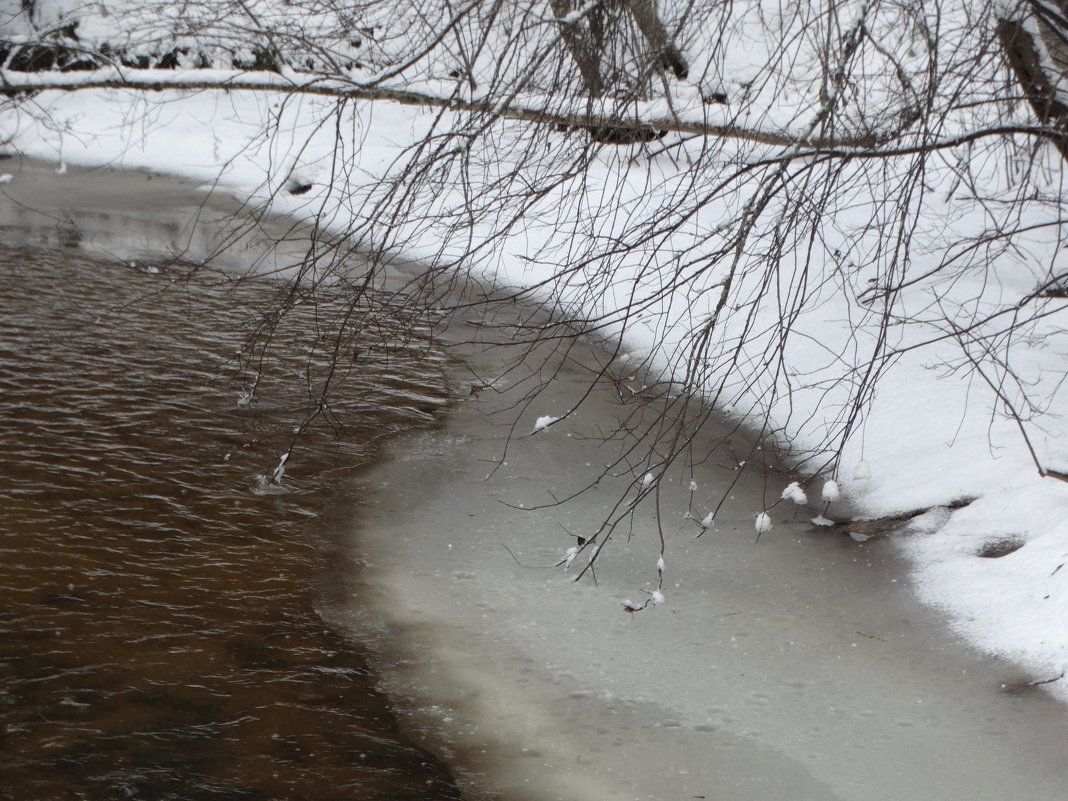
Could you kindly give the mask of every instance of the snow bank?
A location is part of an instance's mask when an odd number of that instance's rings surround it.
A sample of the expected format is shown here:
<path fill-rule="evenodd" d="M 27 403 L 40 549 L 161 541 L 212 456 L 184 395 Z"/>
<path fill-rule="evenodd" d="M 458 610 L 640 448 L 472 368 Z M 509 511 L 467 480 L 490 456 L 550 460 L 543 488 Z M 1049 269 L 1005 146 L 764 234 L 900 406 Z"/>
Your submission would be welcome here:
<path fill-rule="evenodd" d="M 696 374 L 724 412 L 757 424 L 791 448 L 819 484 L 829 477 L 858 515 L 875 517 L 976 499 L 969 507 L 923 519 L 923 530 L 905 541 L 920 596 L 944 609 L 964 634 L 987 649 L 1025 660 L 1040 678 L 1068 667 L 1068 633 L 1063 612 L 1068 601 L 1068 570 L 1058 569 L 1068 551 L 1068 532 L 1054 520 L 1068 502 L 1068 486 L 1038 477 L 1027 443 L 1005 409 L 1008 400 L 1024 413 L 1032 447 L 1047 467 L 1068 466 L 1068 446 L 1059 423 L 1068 412 L 1068 402 L 1058 390 L 1067 364 L 1060 332 L 1068 320 L 1054 301 L 1018 335 L 999 331 L 1000 318 L 983 321 L 1048 278 L 1059 247 L 1056 225 L 1021 232 L 1015 250 L 992 251 L 989 269 L 979 274 L 945 269 L 983 228 L 986 209 L 958 194 L 966 150 L 931 165 L 923 177 L 926 205 L 909 233 L 916 281 L 885 308 L 876 301 L 882 275 L 868 268 L 900 235 L 890 206 L 903 176 L 888 167 L 883 185 L 845 192 L 823 209 L 834 219 L 820 228 L 821 241 L 789 240 L 773 275 L 754 273 L 735 290 L 739 301 Z M 94 89 L 70 94 L 43 92 L 30 104 L 0 112 L 0 142 L 30 156 L 66 163 L 171 172 L 305 220 L 317 215 L 329 227 L 440 265 L 453 265 L 473 242 L 505 225 L 490 190 L 514 165 L 528 131 L 520 123 L 497 123 L 489 140 L 475 143 L 465 161 L 473 186 L 459 187 L 451 174 L 413 205 L 405 221 L 383 235 L 363 217 L 379 182 L 405 169 L 414 143 L 461 122 L 458 116 L 385 103 L 352 102 L 341 108 L 328 99 L 243 92 L 171 90 L 142 95 Z M 503 285 L 537 287 L 548 305 L 598 316 L 602 335 L 617 339 L 654 374 L 679 377 L 689 368 L 687 346 L 713 315 L 723 271 L 704 268 L 717 231 L 738 220 L 749 194 L 744 183 L 686 218 L 670 218 L 647 239 L 634 238 L 634 220 L 653 220 L 676 199 L 706 190 L 690 170 L 705 144 L 693 141 L 656 153 L 608 149 L 576 180 L 562 181 L 466 267 Z M 772 102 L 759 99 L 778 90 L 773 84 L 752 84 L 767 53 L 735 54 L 730 80 L 708 64 L 694 65 L 704 82 L 720 80 L 748 97 L 742 116 L 764 107 L 770 113 L 741 123 L 784 128 L 806 124 L 815 106 L 802 73 Z M 986 385 L 970 367 L 979 347 L 1013 337 L 1013 374 L 994 374 Z M 967 172 L 992 194 L 1012 195 L 1015 167 L 976 162 Z M 581 261 L 590 242 L 614 238 L 633 243 L 607 271 Z M 869 407 L 855 419 L 840 460 L 829 460 L 857 392 L 868 393 Z M 774 201 L 753 237 L 772 242 L 788 209 Z M 1023 547 L 1001 558 L 975 556 L 986 541 L 1016 539 Z M 776 152 L 720 143 L 724 170 L 737 160 Z M 756 528 L 771 536 L 776 510 L 752 509 Z M 1063 165 L 1058 156 L 1039 149 L 1036 156 L 1056 182 Z M 793 12 L 778 11 L 760 24 L 793 31 Z M 561 153 L 576 146 L 564 132 L 546 138 L 547 149 Z M 773 369 L 764 362 L 788 319 L 780 360 Z M 95 15 L 96 36 L 114 35 L 116 21 Z M 862 369 L 874 355 L 881 373 L 870 387 Z M 462 229 L 446 228 L 469 208 L 478 216 Z M 684 109 L 698 109 L 699 94 L 679 90 Z M 283 190 L 295 177 L 310 190 L 298 196 Z M 383 69 L 391 55 L 383 50 L 366 69 Z M 672 274 L 673 292 L 662 293 L 665 269 Z M 877 361 L 888 341 L 895 357 Z M 740 368 L 726 377 L 720 368 L 729 362 Z M 673 256 L 688 255 L 678 274 Z"/>

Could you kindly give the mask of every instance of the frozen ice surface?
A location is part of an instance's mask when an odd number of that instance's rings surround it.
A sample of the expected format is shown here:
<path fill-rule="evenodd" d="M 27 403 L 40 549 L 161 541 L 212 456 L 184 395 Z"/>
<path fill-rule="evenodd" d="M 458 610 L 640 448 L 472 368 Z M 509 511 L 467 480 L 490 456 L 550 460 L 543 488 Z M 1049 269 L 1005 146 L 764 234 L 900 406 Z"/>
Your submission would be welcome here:
<path fill-rule="evenodd" d="M 808 520 L 778 522 L 775 536 L 753 541 L 754 511 L 770 506 L 761 476 L 743 474 L 716 518 L 717 537 L 694 537 L 688 476 L 658 477 L 668 573 L 663 573 L 653 505 L 639 505 L 632 533 L 597 542 L 596 581 L 561 572 L 559 554 L 578 555 L 568 532 L 588 536 L 634 484 L 629 473 L 593 481 L 609 447 L 595 433 L 611 429 L 619 398 L 607 390 L 591 396 L 572 439 L 525 438 L 509 446 L 507 466 L 487 479 L 484 463 L 499 458 L 510 425 L 486 403 L 459 405 L 437 430 L 414 434 L 387 445 L 388 455 L 365 479 L 369 501 L 352 543 L 354 554 L 375 566 L 359 575 L 350 620 L 359 634 L 378 642 L 380 668 L 406 719 L 428 746 L 447 755 L 478 798 L 496 793 L 513 801 L 720 798 L 735 801 L 852 801 L 1053 799 L 1062 797 L 1068 722 L 1062 707 L 1042 691 L 1007 693 L 1026 673 L 1014 665 L 969 651 L 908 591 L 896 545 L 885 537 L 861 545 L 829 529 L 814 534 Z M 570 405 L 586 373 L 574 369 L 555 375 L 549 394 Z M 694 478 L 704 487 L 725 485 L 710 462 Z M 588 483 L 591 490 L 561 507 L 550 501 Z M 459 582 L 457 569 L 478 578 Z M 450 722 L 425 710 L 445 710 Z"/>

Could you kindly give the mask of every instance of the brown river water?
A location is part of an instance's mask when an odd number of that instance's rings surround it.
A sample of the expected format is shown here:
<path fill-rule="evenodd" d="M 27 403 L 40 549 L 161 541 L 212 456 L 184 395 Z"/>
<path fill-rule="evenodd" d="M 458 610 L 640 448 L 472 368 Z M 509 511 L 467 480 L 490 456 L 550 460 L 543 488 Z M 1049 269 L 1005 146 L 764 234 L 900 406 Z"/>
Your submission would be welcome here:
<path fill-rule="evenodd" d="M 404 740 L 358 646 L 326 626 L 317 612 L 330 590 L 336 554 L 327 520 L 351 511 L 351 470 L 367 461 L 381 435 L 425 424 L 445 400 L 444 359 L 427 334 L 381 312 L 355 311 L 402 345 L 331 341 L 315 335 L 348 311 L 340 294 L 299 308 L 274 332 L 272 358 L 258 363 L 262 377 L 250 402 L 248 327 L 276 299 L 277 285 L 235 280 L 174 266 L 95 261 L 71 251 L 0 251 L 0 799 L 452 799 L 460 797 L 445 767 Z M 331 406 L 297 437 L 280 483 L 273 479 L 275 468 L 314 409 L 326 368 L 321 351 L 336 346 L 343 355 Z"/>

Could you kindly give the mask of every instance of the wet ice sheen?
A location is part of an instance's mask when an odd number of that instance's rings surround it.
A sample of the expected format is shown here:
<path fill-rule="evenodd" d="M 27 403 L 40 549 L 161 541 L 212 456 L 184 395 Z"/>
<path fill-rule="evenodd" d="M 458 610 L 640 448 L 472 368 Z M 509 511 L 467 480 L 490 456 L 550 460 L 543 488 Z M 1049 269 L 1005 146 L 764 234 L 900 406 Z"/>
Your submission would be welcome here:
<path fill-rule="evenodd" d="M 409 435 L 389 446 L 389 457 L 365 479 L 371 498 L 351 542 L 370 567 L 351 590 L 356 605 L 372 598 L 373 612 L 353 608 L 347 624 L 376 636 L 387 684 L 425 740 L 466 774 L 475 798 L 494 791 L 509 799 L 723 799 L 727 801 L 852 801 L 1062 799 L 1065 791 L 1068 714 L 1042 692 L 1006 693 L 1001 685 L 1019 675 L 1016 668 L 970 652 L 909 595 L 896 545 L 883 539 L 863 544 L 806 522 L 815 513 L 784 504 L 771 511 L 775 526 L 754 545 L 754 514 L 774 503 L 788 479 L 743 478 L 706 534 L 687 518 L 690 477 L 668 472 L 659 479 L 669 537 L 663 588 L 668 602 L 631 615 L 621 609 L 623 598 L 642 599 L 655 587 L 659 543 L 646 516 L 631 538 L 610 541 L 597 568 L 597 582 L 573 583 L 554 565 L 575 541 L 568 535 L 588 533 L 627 484 L 641 481 L 644 471 L 603 483 L 576 503 L 525 512 L 587 482 L 611 457 L 597 437 L 619 413 L 618 396 L 605 389 L 570 417 L 535 435 L 512 440 L 505 465 L 491 473 L 512 423 L 509 414 L 493 414 L 512 399 L 485 392 L 454 407 L 440 430 Z M 568 365 L 515 430 L 527 431 L 542 409 L 573 408 L 589 373 Z M 708 509 L 732 462 L 714 458 L 695 475 Z M 469 348 L 483 378 L 504 370 L 491 354 Z M 479 332 L 455 331 L 458 341 Z"/>

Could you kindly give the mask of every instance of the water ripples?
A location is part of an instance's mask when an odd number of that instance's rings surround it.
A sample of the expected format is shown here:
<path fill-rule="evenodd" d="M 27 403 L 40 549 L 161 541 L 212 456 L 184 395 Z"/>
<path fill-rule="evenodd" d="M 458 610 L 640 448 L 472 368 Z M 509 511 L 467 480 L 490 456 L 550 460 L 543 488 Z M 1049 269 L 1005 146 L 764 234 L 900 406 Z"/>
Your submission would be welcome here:
<path fill-rule="evenodd" d="M 426 422 L 445 401 L 444 358 L 431 344 L 428 329 L 374 302 L 353 308 L 344 289 L 317 295 L 250 343 L 246 332 L 278 299 L 278 286 L 240 283 L 175 267 L 110 264 L 70 254 L 0 251 L 0 528 L 0 798 L 429 799 L 457 797 L 445 769 L 403 742 L 358 650 L 321 622 L 314 609 L 327 551 L 317 519 L 335 484 L 327 480 L 368 459 L 378 436 Z M 282 482 L 271 478 L 286 452 Z M 335 336 L 340 321 L 348 322 L 350 336 Z"/>

